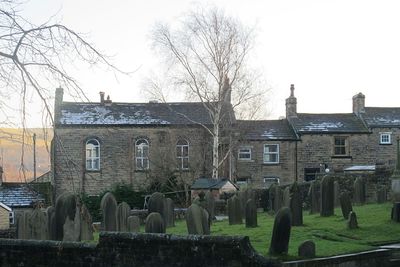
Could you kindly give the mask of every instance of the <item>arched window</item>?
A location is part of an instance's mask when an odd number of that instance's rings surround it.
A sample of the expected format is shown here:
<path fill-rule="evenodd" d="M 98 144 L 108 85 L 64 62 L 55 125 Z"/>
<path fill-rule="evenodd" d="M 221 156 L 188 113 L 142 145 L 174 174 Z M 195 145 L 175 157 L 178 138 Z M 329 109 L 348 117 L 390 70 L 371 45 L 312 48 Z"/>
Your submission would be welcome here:
<path fill-rule="evenodd" d="M 96 139 L 91 139 L 86 142 L 86 170 L 100 170 L 100 144 L 98 140 Z"/>
<path fill-rule="evenodd" d="M 179 140 L 177 143 L 176 147 L 177 167 L 178 169 L 183 170 L 188 170 L 189 168 L 189 143 L 185 140 Z"/>
<path fill-rule="evenodd" d="M 140 170 L 144 170 L 149 169 L 149 158 L 148 160 L 149 152 L 149 144 L 147 140 L 145 139 L 138 139 L 135 143 L 135 147 L 136 165 L 136 169 Z"/>

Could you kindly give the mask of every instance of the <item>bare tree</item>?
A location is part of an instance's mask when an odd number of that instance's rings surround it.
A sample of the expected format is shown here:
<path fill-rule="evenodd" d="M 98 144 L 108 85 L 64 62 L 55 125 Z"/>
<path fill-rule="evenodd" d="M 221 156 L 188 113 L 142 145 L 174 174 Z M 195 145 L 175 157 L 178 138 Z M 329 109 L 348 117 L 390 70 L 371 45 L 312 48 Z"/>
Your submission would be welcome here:
<path fill-rule="evenodd" d="M 203 125 L 213 138 L 213 169 L 212 174 L 213 178 L 218 178 L 218 170 L 228 155 L 229 150 L 220 155 L 220 145 L 223 134 L 223 126 L 225 122 L 234 119 L 230 111 L 249 101 L 258 98 L 263 94 L 255 91 L 253 87 L 257 76 L 248 67 L 248 57 L 254 41 L 253 29 L 244 27 L 239 21 L 224 14 L 222 10 L 215 8 L 208 10 L 199 9 L 188 14 L 177 29 L 161 24 L 156 25 L 153 36 L 154 46 L 165 56 L 169 77 L 173 82 L 174 90 L 180 88 L 184 90 L 188 98 L 192 100 L 200 101 L 208 112 L 212 127 Z M 162 98 L 162 90 L 153 84 L 155 98 Z"/>

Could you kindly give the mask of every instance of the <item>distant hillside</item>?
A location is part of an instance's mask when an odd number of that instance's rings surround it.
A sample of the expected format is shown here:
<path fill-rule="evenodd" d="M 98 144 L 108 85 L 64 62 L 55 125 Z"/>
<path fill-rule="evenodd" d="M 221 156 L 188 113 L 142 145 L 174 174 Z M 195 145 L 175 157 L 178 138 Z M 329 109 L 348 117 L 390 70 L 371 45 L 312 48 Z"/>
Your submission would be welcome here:
<path fill-rule="evenodd" d="M 5 128 L 0 128 L 0 163 L 3 167 L 3 180 L 7 182 L 22 182 L 33 180 L 33 134 L 36 133 L 36 160 L 37 164 L 36 171 L 38 176 L 42 175 L 50 170 L 50 144 L 53 134 L 52 129 L 31 128 L 25 130 L 25 145 L 22 139 L 23 133 L 23 129 Z M 25 178 L 22 171 L 25 168 Z"/>

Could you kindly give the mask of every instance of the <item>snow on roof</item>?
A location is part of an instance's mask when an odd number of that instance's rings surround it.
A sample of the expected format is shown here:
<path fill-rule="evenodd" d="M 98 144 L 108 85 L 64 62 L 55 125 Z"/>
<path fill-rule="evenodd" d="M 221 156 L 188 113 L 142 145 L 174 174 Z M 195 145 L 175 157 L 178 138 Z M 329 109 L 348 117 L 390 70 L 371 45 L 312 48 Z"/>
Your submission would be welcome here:
<path fill-rule="evenodd" d="M 356 166 L 349 167 L 343 170 L 346 171 L 375 171 L 375 165 L 354 165 Z"/>

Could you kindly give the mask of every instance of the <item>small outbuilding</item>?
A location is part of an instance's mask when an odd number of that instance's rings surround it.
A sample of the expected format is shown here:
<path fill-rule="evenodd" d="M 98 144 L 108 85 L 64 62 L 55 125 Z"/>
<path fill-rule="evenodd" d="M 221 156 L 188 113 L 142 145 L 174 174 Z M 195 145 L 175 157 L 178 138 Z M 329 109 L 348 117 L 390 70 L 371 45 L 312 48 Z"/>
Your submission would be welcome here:
<path fill-rule="evenodd" d="M 233 183 L 230 180 L 221 178 L 222 179 L 201 178 L 197 178 L 194 182 L 191 187 L 191 195 L 192 199 L 198 196 L 199 193 L 203 191 L 205 193 L 210 190 L 213 194 L 215 199 L 219 199 L 223 194 L 232 194 L 236 192 L 239 188 Z"/>
<path fill-rule="evenodd" d="M 9 215 L 12 214 L 12 209 L 6 205 L 4 203 L 0 202 L 0 230 L 8 230 L 10 227 L 10 220 L 13 218 Z"/>

